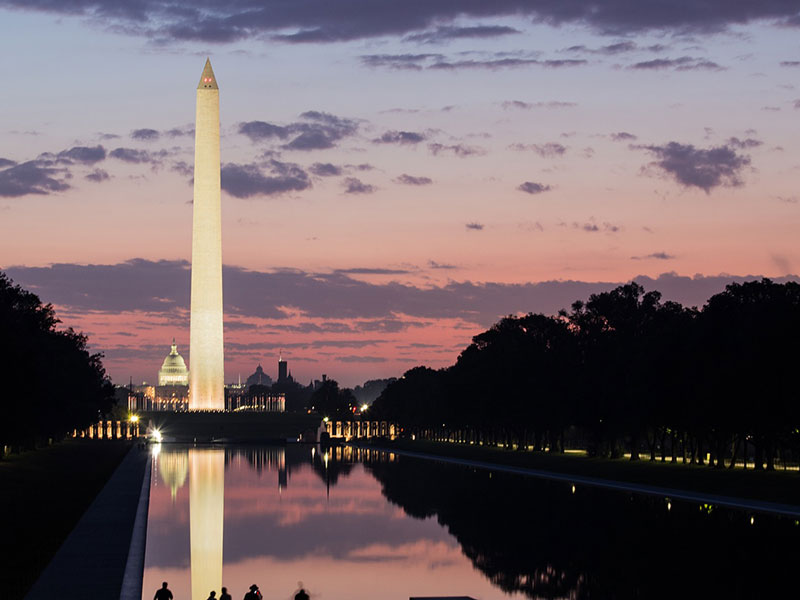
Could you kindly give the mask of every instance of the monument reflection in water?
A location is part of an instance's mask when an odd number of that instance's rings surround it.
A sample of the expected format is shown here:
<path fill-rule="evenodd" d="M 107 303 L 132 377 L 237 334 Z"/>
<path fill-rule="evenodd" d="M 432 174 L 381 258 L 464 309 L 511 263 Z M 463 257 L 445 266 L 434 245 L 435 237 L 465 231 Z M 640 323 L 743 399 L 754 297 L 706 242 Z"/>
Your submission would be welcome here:
<path fill-rule="evenodd" d="M 206 600 L 211 589 L 219 592 L 222 585 L 225 453 L 222 448 L 192 448 L 188 452 L 189 456 L 190 506 L 191 590 L 192 600 Z"/>
<path fill-rule="evenodd" d="M 301 579 L 313 598 L 335 600 L 467 595 L 483 600 L 517 598 L 774 598 L 794 596 L 796 565 L 800 559 L 800 520 L 598 489 L 347 448 L 325 451 L 307 446 L 203 448 L 164 448 L 153 464 L 143 600 L 149 600 L 162 581 L 168 581 L 177 599 L 206 600 L 210 591 L 226 585 L 234 598 L 242 597 L 251 583 L 258 583 L 266 599 L 289 600 Z"/>
<path fill-rule="evenodd" d="M 351 600 L 432 595 L 472 595 L 483 600 L 504 599 L 510 597 L 474 568 L 454 538 L 432 518 L 419 519 L 409 516 L 382 496 L 381 484 L 370 471 L 371 466 L 397 461 L 397 457 L 377 452 L 356 452 L 347 447 L 325 451 L 317 447 L 296 444 L 283 447 L 184 448 L 166 443 L 154 457 L 142 599 L 150 600 L 162 581 L 167 581 L 177 600 L 207 600 L 210 591 L 226 586 L 234 598 L 241 598 L 252 583 L 258 584 L 265 598 L 272 600 L 291 600 L 300 580 L 315 598 Z"/>

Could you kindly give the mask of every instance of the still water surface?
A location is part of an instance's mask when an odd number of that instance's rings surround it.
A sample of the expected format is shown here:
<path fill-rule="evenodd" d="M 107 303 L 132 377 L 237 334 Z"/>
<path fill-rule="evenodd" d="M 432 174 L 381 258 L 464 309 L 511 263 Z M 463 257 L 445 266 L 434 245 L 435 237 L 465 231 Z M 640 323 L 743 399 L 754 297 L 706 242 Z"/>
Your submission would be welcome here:
<path fill-rule="evenodd" d="M 150 600 L 162 581 L 168 581 L 176 600 L 204 600 L 222 585 L 238 600 L 253 582 L 259 586 L 266 600 L 289 600 L 301 581 L 314 600 L 347 600 L 467 595 L 482 600 L 518 598 L 752 598 L 793 596 L 800 549 L 800 528 L 794 519 L 761 515 L 552 482 L 376 452 L 339 448 L 326 452 L 312 446 L 262 447 L 186 447 L 167 445 L 154 450 L 143 593 L 143 600 Z"/>

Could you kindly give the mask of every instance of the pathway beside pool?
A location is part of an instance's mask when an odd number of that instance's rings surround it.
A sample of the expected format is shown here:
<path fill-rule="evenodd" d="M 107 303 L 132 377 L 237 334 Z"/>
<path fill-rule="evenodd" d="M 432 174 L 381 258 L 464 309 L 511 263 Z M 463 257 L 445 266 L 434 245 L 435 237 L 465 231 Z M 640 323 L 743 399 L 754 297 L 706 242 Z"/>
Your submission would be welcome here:
<path fill-rule="evenodd" d="M 88 598 L 123 599 L 141 598 L 141 588 L 150 480 L 150 463 L 148 450 L 133 447 L 82 517 L 37 581 L 26 596 L 25 600 L 75 600 Z M 58 493 L 54 490 L 53 501 L 58 502 Z"/>

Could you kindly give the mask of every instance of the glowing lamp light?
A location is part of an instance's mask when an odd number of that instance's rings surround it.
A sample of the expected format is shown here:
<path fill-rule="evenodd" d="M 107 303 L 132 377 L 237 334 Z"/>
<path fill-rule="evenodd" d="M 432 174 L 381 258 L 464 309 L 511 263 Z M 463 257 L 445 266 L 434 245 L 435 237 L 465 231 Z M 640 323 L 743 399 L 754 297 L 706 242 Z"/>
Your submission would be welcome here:
<path fill-rule="evenodd" d="M 129 419 L 131 423 L 137 423 L 139 420 L 139 416 L 137 415 L 131 415 Z"/>
<path fill-rule="evenodd" d="M 327 416 L 323 418 L 323 421 L 326 423 L 330 422 L 329 421 L 329 419 Z"/>
<path fill-rule="evenodd" d="M 154 440 L 159 443 L 162 441 L 163 437 L 160 431 L 156 429 L 157 430 L 153 430 L 152 435 L 153 440 Z"/>
<path fill-rule="evenodd" d="M 362 404 L 360 408 L 360 410 L 362 413 L 367 411 L 369 407 L 370 406 L 366 404 Z"/>

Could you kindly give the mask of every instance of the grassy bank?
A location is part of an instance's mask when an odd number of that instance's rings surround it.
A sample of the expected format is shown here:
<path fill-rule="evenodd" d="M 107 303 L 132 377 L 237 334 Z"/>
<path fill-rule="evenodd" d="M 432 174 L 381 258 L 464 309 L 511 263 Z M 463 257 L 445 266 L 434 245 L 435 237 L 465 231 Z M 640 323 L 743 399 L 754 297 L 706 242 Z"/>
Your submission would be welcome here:
<path fill-rule="evenodd" d="M 5 598 L 21 599 L 43 570 L 82 515 L 105 484 L 130 447 L 130 443 L 122 441 L 80 440 L 70 440 L 43 449 L 10 456 L 0 462 L 0 530 L 3 542 L 0 546 L 0 587 Z"/>
<path fill-rule="evenodd" d="M 591 458 L 581 455 L 520 452 L 500 448 L 426 441 L 397 440 L 393 442 L 378 442 L 381 446 L 456 458 L 488 462 L 504 465 L 542 470 L 556 473 L 598 478 L 619 482 L 655 486 L 680 490 L 800 506 L 800 475 L 797 471 L 776 472 L 733 470 L 716 470 L 706 466 L 653 462 L 646 460 L 632 462 L 625 459 L 613 459 Z"/>

